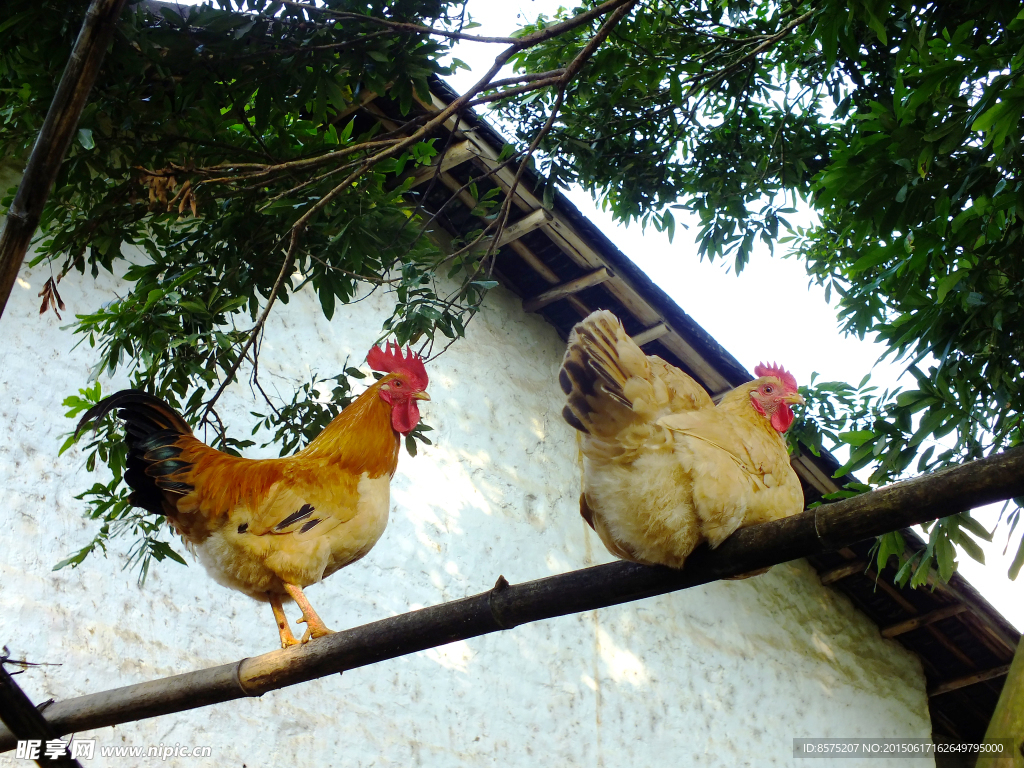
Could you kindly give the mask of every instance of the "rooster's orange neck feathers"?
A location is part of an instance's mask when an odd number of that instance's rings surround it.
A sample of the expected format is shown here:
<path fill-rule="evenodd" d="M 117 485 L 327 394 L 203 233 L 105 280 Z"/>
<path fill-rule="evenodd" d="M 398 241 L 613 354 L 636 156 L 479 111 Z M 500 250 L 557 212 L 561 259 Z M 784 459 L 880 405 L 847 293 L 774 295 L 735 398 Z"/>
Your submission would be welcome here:
<path fill-rule="evenodd" d="M 385 377 L 366 390 L 347 407 L 302 451 L 297 456 L 310 459 L 327 459 L 340 468 L 358 474 L 366 473 L 372 478 L 394 474 L 397 466 L 400 441 L 400 435 L 392 428 L 391 406 L 379 396 L 380 387 L 391 377 Z"/>

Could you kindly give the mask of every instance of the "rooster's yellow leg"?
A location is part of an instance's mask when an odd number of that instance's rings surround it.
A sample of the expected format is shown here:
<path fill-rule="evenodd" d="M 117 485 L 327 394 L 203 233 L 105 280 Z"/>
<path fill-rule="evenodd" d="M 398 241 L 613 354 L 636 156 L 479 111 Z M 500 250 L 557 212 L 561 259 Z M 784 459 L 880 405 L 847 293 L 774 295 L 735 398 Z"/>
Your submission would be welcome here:
<path fill-rule="evenodd" d="M 287 618 L 283 610 L 282 602 L 280 596 L 272 592 L 267 593 L 272 608 L 280 635 L 282 649 L 290 646 L 299 644 L 300 641 L 295 638 L 290 629 L 287 622 Z"/>
<path fill-rule="evenodd" d="M 307 623 L 307 628 L 301 642 L 305 643 L 311 638 L 318 638 L 334 632 L 328 628 L 316 613 L 305 596 L 301 588 L 296 585 L 284 583 L 284 587 L 301 609 L 304 616 L 295 623 Z"/>

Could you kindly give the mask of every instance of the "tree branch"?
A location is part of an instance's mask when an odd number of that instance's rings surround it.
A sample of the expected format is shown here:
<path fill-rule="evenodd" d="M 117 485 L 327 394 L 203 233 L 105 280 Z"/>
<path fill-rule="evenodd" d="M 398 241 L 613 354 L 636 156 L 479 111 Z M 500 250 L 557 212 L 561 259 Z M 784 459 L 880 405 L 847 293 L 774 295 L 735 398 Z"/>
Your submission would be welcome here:
<path fill-rule="evenodd" d="M 0 236 L 0 317 L 3 312 L 31 241 L 40 220 L 45 204 L 67 151 L 112 37 L 125 0 L 93 0 L 87 12 L 80 32 L 30 156 L 15 198 L 8 212 L 6 224 Z"/>
<path fill-rule="evenodd" d="M 558 81 L 558 90 L 548 118 L 529 146 L 506 195 L 501 212 L 497 219 L 499 223 L 495 237 L 488 248 L 487 256 L 493 255 L 501 234 L 507 222 L 515 192 L 528 165 L 528 161 L 533 155 L 545 135 L 551 130 L 564 99 L 565 89 L 586 62 L 619 22 L 639 0 L 630 0 L 614 10 L 596 34 L 565 69 Z"/>

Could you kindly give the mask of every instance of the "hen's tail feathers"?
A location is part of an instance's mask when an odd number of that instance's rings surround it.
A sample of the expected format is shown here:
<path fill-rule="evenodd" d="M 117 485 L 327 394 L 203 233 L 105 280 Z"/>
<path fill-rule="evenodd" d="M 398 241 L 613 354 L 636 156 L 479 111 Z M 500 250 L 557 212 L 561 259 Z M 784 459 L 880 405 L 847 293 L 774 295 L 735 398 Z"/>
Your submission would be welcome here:
<path fill-rule="evenodd" d="M 568 346 L 559 375 L 559 382 L 569 401 L 562 412 L 564 419 L 577 430 L 598 436 L 609 437 L 615 434 L 633 418 L 632 403 L 625 391 L 626 382 L 633 377 L 648 379 L 651 374 L 648 358 L 625 332 L 619 320 L 608 310 L 594 312 L 575 326 L 569 338 Z"/>
<path fill-rule="evenodd" d="M 191 463 L 179 458 L 182 452 L 177 443 L 182 436 L 192 436 L 192 430 L 182 417 L 167 403 L 143 391 L 130 389 L 121 391 L 102 400 L 85 413 L 77 426 L 76 435 L 88 425 L 98 421 L 116 408 L 125 425 L 125 438 L 128 448 L 127 467 L 124 478 L 133 491 L 128 498 L 131 503 L 155 514 L 167 515 L 174 512 L 174 500 L 191 492 L 195 488 L 183 479 L 192 467 Z"/>

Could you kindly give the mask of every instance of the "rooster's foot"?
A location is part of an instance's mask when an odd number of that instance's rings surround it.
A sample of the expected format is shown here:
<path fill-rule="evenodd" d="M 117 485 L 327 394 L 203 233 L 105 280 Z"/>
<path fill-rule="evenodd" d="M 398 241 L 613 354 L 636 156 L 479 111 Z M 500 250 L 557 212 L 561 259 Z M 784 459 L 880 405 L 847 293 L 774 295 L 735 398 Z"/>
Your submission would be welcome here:
<path fill-rule="evenodd" d="M 283 608 L 280 596 L 272 592 L 268 592 L 268 598 L 273 611 L 279 632 L 281 644 L 281 648 L 287 648 L 291 646 L 300 644 L 300 641 L 295 638 L 290 629 Z"/>
<path fill-rule="evenodd" d="M 303 616 L 295 623 L 306 623 L 307 628 L 300 643 L 306 643 L 312 638 L 319 638 L 333 633 L 316 613 L 305 596 L 300 587 L 285 582 L 285 588 L 302 610 Z"/>
<path fill-rule="evenodd" d="M 318 615 L 316 620 L 319 626 L 313 626 L 306 623 L 306 631 L 302 634 L 302 638 L 301 642 L 308 643 L 311 638 L 317 637 L 321 637 L 334 634 L 334 630 L 328 628 L 323 622 L 319 621 Z M 295 624 L 302 624 L 306 622 L 305 617 L 295 619 Z"/>

